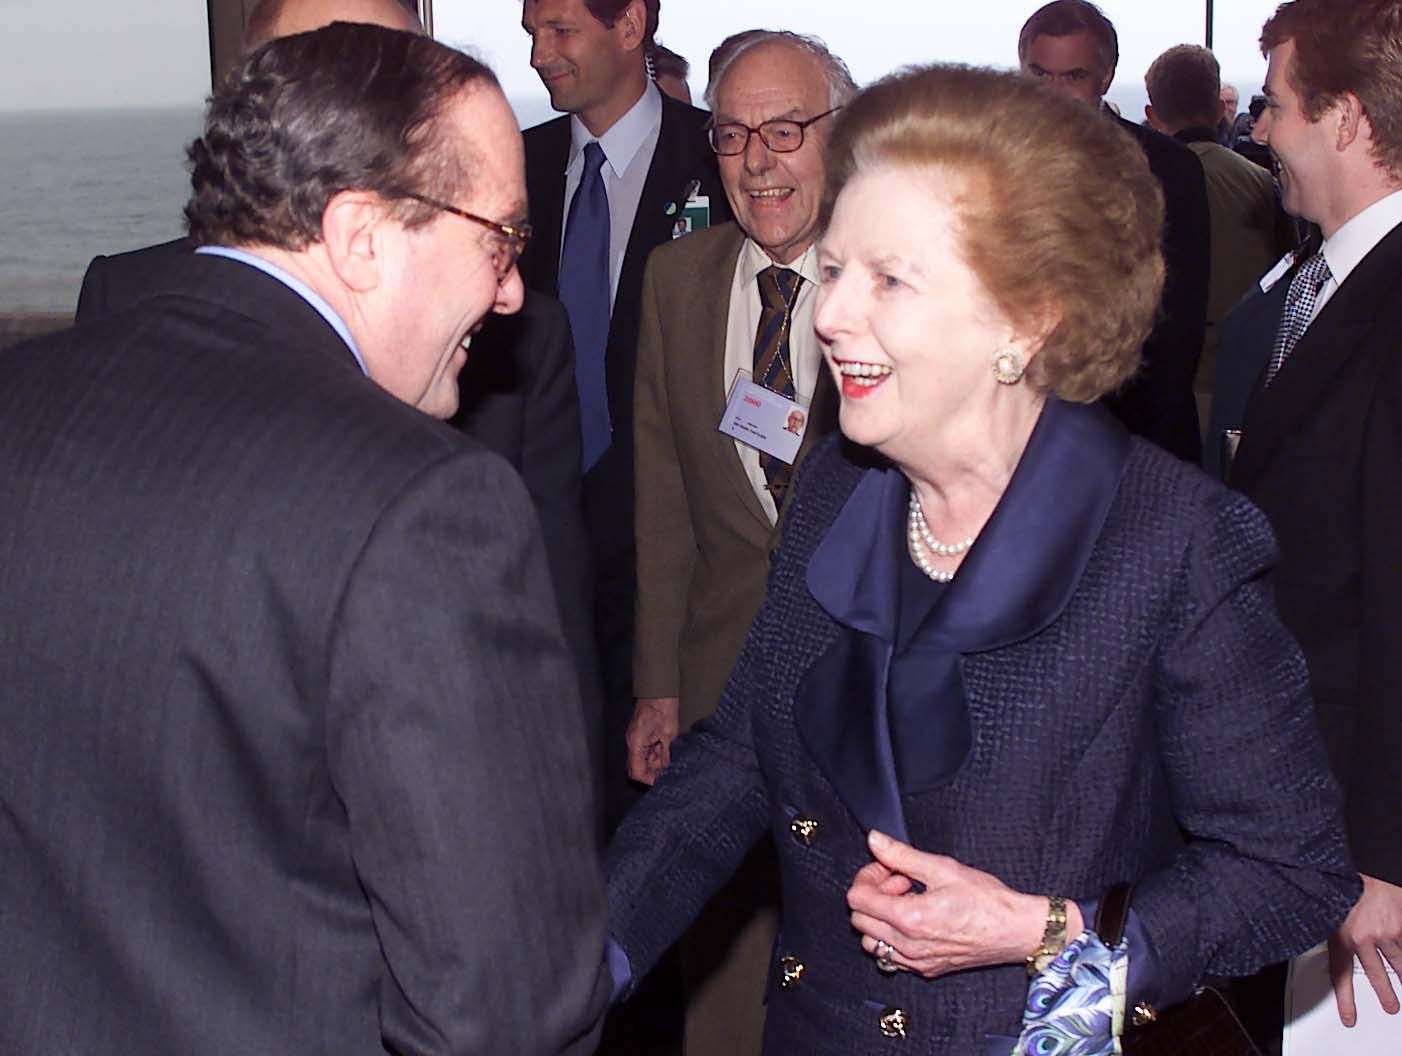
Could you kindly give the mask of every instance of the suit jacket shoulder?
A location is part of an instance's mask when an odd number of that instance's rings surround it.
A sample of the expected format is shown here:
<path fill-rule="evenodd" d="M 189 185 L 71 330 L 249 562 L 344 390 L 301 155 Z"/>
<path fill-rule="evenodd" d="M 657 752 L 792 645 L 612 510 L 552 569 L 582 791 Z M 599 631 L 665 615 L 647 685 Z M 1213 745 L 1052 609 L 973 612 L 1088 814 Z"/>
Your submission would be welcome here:
<path fill-rule="evenodd" d="M 75 325 L 81 325 L 135 303 L 157 288 L 187 261 L 194 248 L 193 243 L 186 237 L 110 256 L 100 255 L 93 258 L 84 274 L 75 315 Z"/>

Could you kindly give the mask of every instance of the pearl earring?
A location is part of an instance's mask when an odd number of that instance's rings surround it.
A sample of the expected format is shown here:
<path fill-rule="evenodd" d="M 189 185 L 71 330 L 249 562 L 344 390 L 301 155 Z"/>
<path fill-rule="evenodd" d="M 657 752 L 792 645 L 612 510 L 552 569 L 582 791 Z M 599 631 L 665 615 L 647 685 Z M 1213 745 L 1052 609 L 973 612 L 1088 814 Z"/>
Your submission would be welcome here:
<path fill-rule="evenodd" d="M 995 354 L 992 365 L 995 378 L 998 383 L 1005 385 L 1016 385 L 1023 377 L 1025 368 L 1018 354 L 1011 348 L 1003 348 Z"/>

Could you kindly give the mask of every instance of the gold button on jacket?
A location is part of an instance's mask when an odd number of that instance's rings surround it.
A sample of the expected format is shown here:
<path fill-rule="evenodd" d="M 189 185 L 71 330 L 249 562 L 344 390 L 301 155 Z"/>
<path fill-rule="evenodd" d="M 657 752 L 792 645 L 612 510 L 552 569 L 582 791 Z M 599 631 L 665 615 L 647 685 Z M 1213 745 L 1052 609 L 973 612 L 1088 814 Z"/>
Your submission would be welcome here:
<path fill-rule="evenodd" d="M 806 967 L 799 959 L 791 955 L 781 957 L 779 964 L 780 972 L 780 984 L 782 989 L 789 989 L 797 985 L 805 971 Z"/>
<path fill-rule="evenodd" d="M 798 815 L 791 821 L 790 830 L 794 837 L 799 840 L 806 846 L 811 846 L 819 828 L 818 820 L 802 815 Z"/>
<path fill-rule="evenodd" d="M 905 1012 L 899 1008 L 886 1008 L 881 1014 L 879 1021 L 879 1026 L 883 1035 L 889 1038 L 906 1038 L 908 1023 Z"/>

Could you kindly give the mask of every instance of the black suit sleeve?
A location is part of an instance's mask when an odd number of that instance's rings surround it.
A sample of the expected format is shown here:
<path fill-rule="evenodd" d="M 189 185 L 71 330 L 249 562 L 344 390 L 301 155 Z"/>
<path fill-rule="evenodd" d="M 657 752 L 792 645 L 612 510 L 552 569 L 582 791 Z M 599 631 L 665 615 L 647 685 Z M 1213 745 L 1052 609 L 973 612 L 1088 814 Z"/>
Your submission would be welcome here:
<path fill-rule="evenodd" d="M 378 997 L 386 1049 L 423 1056 L 476 1053 L 590 1053 L 610 984 L 603 966 L 604 912 L 590 820 L 591 799 L 574 678 L 559 631 L 532 513 L 515 473 L 496 457 L 474 448 L 445 459 L 410 483 L 379 518 L 348 578 L 331 641 L 327 743 L 331 779 L 348 815 L 354 863 L 370 903 L 385 962 Z"/>

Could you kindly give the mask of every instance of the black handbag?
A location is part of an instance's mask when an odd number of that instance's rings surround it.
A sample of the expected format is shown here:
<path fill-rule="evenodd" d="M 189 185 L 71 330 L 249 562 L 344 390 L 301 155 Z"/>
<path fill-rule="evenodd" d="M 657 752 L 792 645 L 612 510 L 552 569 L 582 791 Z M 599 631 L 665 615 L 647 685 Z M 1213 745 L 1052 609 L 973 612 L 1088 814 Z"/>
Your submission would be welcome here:
<path fill-rule="evenodd" d="M 1262 1056 L 1222 992 L 1205 985 L 1183 1002 L 1149 1015 L 1135 1009 L 1126 1009 L 1126 1022 L 1121 1041 L 1124 1052 L 1130 1056 Z M 1095 929 L 1104 945 L 1112 949 L 1120 943 L 1128 916 L 1133 885 L 1119 884 L 1111 888 L 1102 899 L 1096 914 Z"/>

